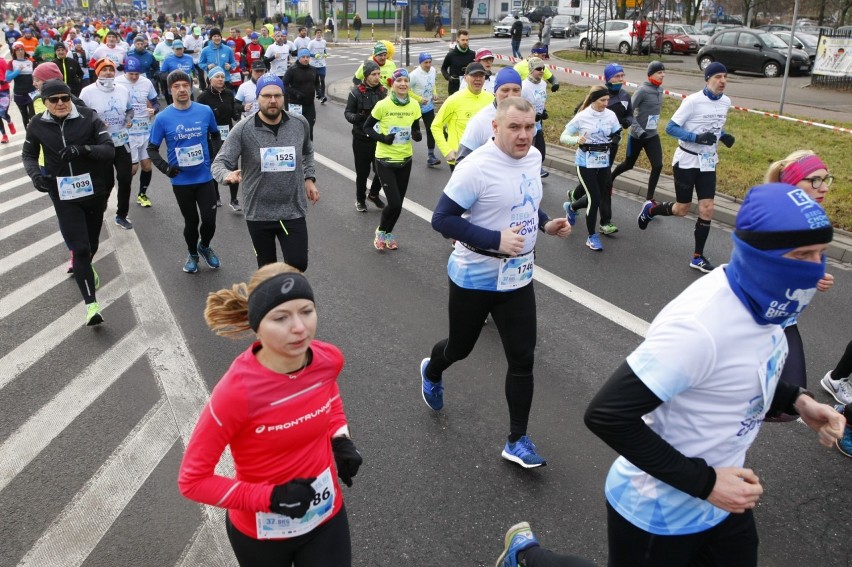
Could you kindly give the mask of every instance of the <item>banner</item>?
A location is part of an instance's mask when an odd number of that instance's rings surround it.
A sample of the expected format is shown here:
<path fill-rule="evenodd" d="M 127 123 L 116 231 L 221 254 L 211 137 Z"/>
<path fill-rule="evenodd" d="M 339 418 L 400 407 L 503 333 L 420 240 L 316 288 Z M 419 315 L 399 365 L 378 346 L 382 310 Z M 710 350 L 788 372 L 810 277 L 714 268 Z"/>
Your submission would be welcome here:
<path fill-rule="evenodd" d="M 815 62 L 812 74 L 819 75 L 841 77 L 852 77 L 852 55 L 849 54 L 852 49 L 852 37 L 830 37 L 822 36 L 819 41 Z"/>

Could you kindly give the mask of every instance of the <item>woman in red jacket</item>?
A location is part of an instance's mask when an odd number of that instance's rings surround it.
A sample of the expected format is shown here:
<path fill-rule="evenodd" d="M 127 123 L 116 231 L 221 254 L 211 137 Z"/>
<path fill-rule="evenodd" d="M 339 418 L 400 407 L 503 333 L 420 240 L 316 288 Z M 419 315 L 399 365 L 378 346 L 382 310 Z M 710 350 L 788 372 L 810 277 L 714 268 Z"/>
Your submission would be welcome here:
<path fill-rule="evenodd" d="M 363 460 L 351 440 L 337 381 L 345 359 L 334 345 L 314 340 L 317 322 L 313 291 L 303 275 L 287 264 L 275 263 L 259 269 L 248 284 L 241 284 L 209 294 L 205 315 L 209 327 L 220 335 L 236 335 L 251 330 L 259 339 L 237 357 L 213 391 L 198 420 L 182 462 L 178 482 L 181 493 L 189 499 L 227 509 L 227 533 L 240 566 L 350 567 L 351 547 L 348 523 L 337 476 L 349 487 Z M 236 478 L 219 477 L 214 470 L 226 446 L 231 446 Z"/>

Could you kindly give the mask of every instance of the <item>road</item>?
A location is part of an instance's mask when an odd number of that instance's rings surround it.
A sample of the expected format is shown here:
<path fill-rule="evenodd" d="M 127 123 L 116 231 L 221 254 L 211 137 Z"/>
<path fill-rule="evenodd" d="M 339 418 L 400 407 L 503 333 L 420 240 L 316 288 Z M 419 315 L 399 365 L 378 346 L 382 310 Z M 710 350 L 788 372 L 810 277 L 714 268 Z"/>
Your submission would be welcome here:
<path fill-rule="evenodd" d="M 311 245 L 309 270 L 318 300 L 319 338 L 339 345 L 347 359 L 340 384 L 353 434 L 366 460 L 351 489 L 344 489 L 352 529 L 354 560 L 356 566 L 491 565 L 500 551 L 506 527 L 528 519 L 545 546 L 607 562 L 603 480 L 614 455 L 582 425 L 583 409 L 605 379 L 638 343 L 656 312 L 700 275 L 688 269 L 693 221 L 667 218 L 640 232 L 634 222 L 640 203 L 621 194 L 614 197 L 614 219 L 622 231 L 604 241 L 604 253 L 589 252 L 579 231 L 567 240 L 541 237 L 537 259 L 538 338 L 535 397 L 530 432 L 549 466 L 527 472 L 499 458 L 508 425 L 502 384 L 505 366 L 497 330 L 487 325 L 472 355 L 446 373 L 445 410 L 437 415 L 426 408 L 419 395 L 418 362 L 447 331 L 447 243 L 426 222 L 450 173 L 446 168 L 427 169 L 425 144 L 418 144 L 407 206 L 398 224 L 399 252 L 378 254 L 371 244 L 379 212 L 355 213 L 350 130 L 337 103 L 319 107 L 316 133 L 317 175 L 321 198 L 308 217 Z M 0 149 L 0 510 L 0 566 L 111 567 L 234 565 L 218 511 L 183 500 L 174 482 L 186 439 L 207 394 L 249 340 L 232 341 L 215 336 L 204 325 L 202 314 L 206 294 L 249 277 L 256 265 L 242 216 L 220 208 L 214 245 L 224 264 L 220 270 L 183 274 L 182 221 L 166 178 L 156 172 L 149 193 L 155 206 L 130 210 L 136 229 L 126 232 L 107 221 L 96 263 L 103 282 L 99 294 L 107 323 L 98 328 L 83 328 L 84 313 L 74 281 L 64 274 L 67 257 L 48 198 L 33 190 L 20 165 L 21 133 Z M 761 538 L 761 565 L 852 565 L 852 496 L 847 489 L 850 461 L 836 451 L 823 449 L 805 425 L 767 424 L 748 458 L 767 490 L 756 511 Z M 820 401 L 831 401 L 816 382 L 837 360 L 849 337 L 850 265 L 829 265 L 838 282 L 830 293 L 820 295 L 801 320 L 812 389 Z M 544 210 L 555 216 L 573 179 L 554 172 L 545 182 Z M 329 60 L 329 80 L 346 77 L 366 55 L 367 48 L 335 52 Z M 706 254 L 719 263 L 731 252 L 728 229 L 714 225 Z"/>

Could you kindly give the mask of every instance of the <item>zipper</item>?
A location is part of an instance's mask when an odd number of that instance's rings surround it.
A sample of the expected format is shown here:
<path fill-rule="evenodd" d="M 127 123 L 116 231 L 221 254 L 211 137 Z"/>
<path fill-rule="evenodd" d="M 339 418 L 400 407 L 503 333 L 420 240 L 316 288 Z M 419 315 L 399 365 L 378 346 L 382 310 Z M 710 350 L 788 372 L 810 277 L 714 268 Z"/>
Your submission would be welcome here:
<path fill-rule="evenodd" d="M 68 118 L 67 116 L 60 124 L 60 134 L 62 139 L 63 147 L 68 147 L 64 136 L 64 126 L 65 122 Z M 73 167 L 70 161 L 68 164 L 69 169 L 70 177 L 74 177 L 73 171 Z"/>

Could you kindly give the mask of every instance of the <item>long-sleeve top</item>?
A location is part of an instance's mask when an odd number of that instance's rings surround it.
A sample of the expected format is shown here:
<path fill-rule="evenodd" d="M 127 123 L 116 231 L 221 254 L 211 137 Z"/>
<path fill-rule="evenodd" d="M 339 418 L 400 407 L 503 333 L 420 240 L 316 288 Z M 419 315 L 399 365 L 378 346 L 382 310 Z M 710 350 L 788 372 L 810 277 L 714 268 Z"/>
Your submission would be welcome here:
<path fill-rule="evenodd" d="M 365 141 L 369 139 L 363 127 L 372 110 L 378 102 L 387 96 L 387 90 L 379 83 L 374 87 L 370 87 L 362 83 L 361 85 L 353 86 L 349 94 L 344 112 L 345 119 L 353 125 L 352 132 L 354 138 Z"/>
<path fill-rule="evenodd" d="M 566 126 L 560 138 L 560 142 L 564 144 L 576 144 L 584 134 L 585 140 L 576 153 L 575 160 L 578 167 L 609 167 L 608 159 L 611 137 L 620 132 L 621 127 L 614 113 L 608 108 L 598 112 L 590 106 L 576 114 Z M 601 154 L 605 154 L 607 163 L 598 162 L 605 156 Z"/>
<path fill-rule="evenodd" d="M 635 138 L 640 138 L 643 133 L 646 133 L 648 137 L 658 136 L 658 128 L 663 101 L 663 89 L 647 81 L 633 93 L 631 101 L 635 117 L 635 121 L 629 128 L 629 134 Z"/>
<path fill-rule="evenodd" d="M 307 201 L 305 179 L 315 178 L 314 154 L 308 121 L 303 116 L 284 113 L 275 133 L 256 113 L 237 124 L 226 138 L 211 167 L 211 172 L 218 183 L 224 183 L 224 177 L 232 171 L 240 169 L 242 177 L 241 186 L 246 220 L 271 221 L 289 220 L 306 217 L 307 211 Z"/>
<path fill-rule="evenodd" d="M 491 103 L 494 99 L 494 95 L 483 91 L 475 95 L 469 88 L 450 95 L 444 102 L 436 115 L 431 127 L 431 131 L 439 149 L 444 156 L 448 155 L 450 152 L 458 150 L 461 137 L 469 120 L 481 109 Z M 443 132 L 445 125 L 447 129 L 447 135 L 445 139 Z"/>
<path fill-rule="evenodd" d="M 456 45 L 452 50 L 448 51 L 442 63 L 440 70 L 443 77 L 447 80 L 454 78 L 457 80 L 463 76 L 465 67 L 474 61 L 475 54 L 473 50 L 469 48 L 463 51 Z"/>
<path fill-rule="evenodd" d="M 319 83 L 319 78 L 315 69 L 309 65 L 303 65 L 298 61 L 288 68 L 284 75 L 283 80 L 285 87 L 285 94 L 288 104 L 299 104 L 305 106 L 313 106 L 315 101 L 315 90 Z"/>
<path fill-rule="evenodd" d="M 255 343 L 236 358 L 225 375 L 214 388 L 209 401 L 201 413 L 189 442 L 179 471 L 178 486 L 184 496 L 195 501 L 228 509 L 229 519 L 241 533 L 258 538 L 257 512 L 270 512 L 272 488 L 298 478 L 320 477 L 330 472 L 329 499 L 333 499 L 329 510 L 327 501 L 318 506 L 314 513 L 326 514 L 326 522 L 342 508 L 342 494 L 337 478 L 331 444 L 331 437 L 347 423 L 337 381 L 344 362 L 342 353 L 333 345 L 315 340 L 310 345 L 312 361 L 292 380 L 264 367 L 255 356 L 262 345 Z M 230 447 L 235 469 L 235 479 L 217 475 L 214 469 L 226 447 Z"/>
<path fill-rule="evenodd" d="M 208 65 L 219 66 L 225 69 L 225 64 L 229 64 L 231 70 L 236 69 L 236 62 L 233 50 L 222 42 L 218 47 L 211 41 L 207 46 L 202 49 L 198 64 L 206 72 Z"/>

